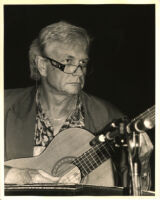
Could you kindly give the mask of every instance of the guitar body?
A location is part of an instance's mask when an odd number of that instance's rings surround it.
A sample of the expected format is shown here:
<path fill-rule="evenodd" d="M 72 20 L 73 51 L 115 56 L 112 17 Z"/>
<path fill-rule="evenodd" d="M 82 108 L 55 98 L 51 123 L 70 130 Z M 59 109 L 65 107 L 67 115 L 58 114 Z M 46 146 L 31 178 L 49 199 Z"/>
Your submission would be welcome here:
<path fill-rule="evenodd" d="M 98 167 L 91 172 L 88 176 L 81 180 L 81 172 L 76 166 L 71 163 L 76 158 L 80 156 L 91 148 L 89 142 L 95 137 L 90 133 L 84 129 L 76 128 L 70 128 L 72 129 L 67 129 L 61 132 L 56 136 L 45 150 L 39 156 L 27 158 L 23 158 L 6 161 L 4 165 L 19 168 L 39 169 L 43 170 L 53 176 L 64 177 L 67 173 L 69 177 L 70 176 L 74 176 L 74 174 L 80 174 L 79 183 L 83 183 L 91 185 L 110 186 L 114 186 L 114 178 L 112 166 L 111 159 L 109 159 L 103 163 Z"/>

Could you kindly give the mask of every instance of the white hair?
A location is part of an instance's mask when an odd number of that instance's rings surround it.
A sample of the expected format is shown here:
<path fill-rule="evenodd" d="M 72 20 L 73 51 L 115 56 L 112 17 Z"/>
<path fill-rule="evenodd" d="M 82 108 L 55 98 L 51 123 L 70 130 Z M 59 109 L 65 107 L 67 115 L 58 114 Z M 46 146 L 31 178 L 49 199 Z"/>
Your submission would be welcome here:
<path fill-rule="evenodd" d="M 35 80 L 39 80 L 40 79 L 40 75 L 37 69 L 36 63 L 35 60 L 36 56 L 43 56 L 43 51 L 46 44 L 52 41 L 58 41 L 63 42 L 68 44 L 69 43 L 78 42 L 78 41 L 82 43 L 83 42 L 86 47 L 86 48 L 88 51 L 89 47 L 91 39 L 85 29 L 81 27 L 76 26 L 64 21 L 60 21 L 60 22 L 55 23 L 43 28 L 40 32 L 38 38 L 33 41 L 30 47 L 29 53 L 30 73 L 31 78 Z"/>

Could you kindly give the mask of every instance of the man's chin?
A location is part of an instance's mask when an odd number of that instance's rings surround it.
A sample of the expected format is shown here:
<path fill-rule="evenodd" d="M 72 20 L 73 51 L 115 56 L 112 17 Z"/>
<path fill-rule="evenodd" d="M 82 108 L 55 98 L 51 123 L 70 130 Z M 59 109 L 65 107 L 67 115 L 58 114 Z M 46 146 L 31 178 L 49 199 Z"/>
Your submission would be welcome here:
<path fill-rule="evenodd" d="M 68 94 L 73 95 L 78 94 L 82 89 L 80 84 L 75 86 L 71 86 L 67 88 L 66 88 L 65 92 Z"/>

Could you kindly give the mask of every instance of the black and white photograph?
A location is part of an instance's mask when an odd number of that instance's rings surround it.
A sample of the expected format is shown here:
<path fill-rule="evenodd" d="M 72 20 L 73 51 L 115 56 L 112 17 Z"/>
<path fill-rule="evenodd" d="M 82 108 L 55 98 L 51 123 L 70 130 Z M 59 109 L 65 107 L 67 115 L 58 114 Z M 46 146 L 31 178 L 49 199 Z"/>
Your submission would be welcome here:
<path fill-rule="evenodd" d="M 155 79 L 155 53 L 156 40 L 155 36 L 156 26 L 156 4 L 38 4 L 34 5 L 8 4 L 3 6 L 4 16 L 4 141 L 4 196 L 11 196 L 149 196 L 155 196 L 156 188 L 155 179 L 157 175 L 155 169 L 155 90 L 156 86 Z"/>

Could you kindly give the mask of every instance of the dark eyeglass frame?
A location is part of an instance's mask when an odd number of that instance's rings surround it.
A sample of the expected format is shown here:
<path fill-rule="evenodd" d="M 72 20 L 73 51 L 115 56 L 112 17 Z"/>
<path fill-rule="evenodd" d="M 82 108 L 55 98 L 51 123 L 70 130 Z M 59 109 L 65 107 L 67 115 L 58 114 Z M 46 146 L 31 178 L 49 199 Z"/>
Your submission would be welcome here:
<path fill-rule="evenodd" d="M 50 61 L 51 65 L 57 68 L 67 74 L 74 74 L 77 70 L 79 67 L 80 67 L 82 71 L 84 70 L 82 70 L 83 66 L 79 65 L 78 65 L 74 71 L 75 72 L 70 73 L 64 72 L 64 70 L 67 65 L 68 64 L 63 64 L 57 61 L 46 56 L 43 58 L 46 58 Z M 73 66 L 75 66 L 74 64 Z"/>

